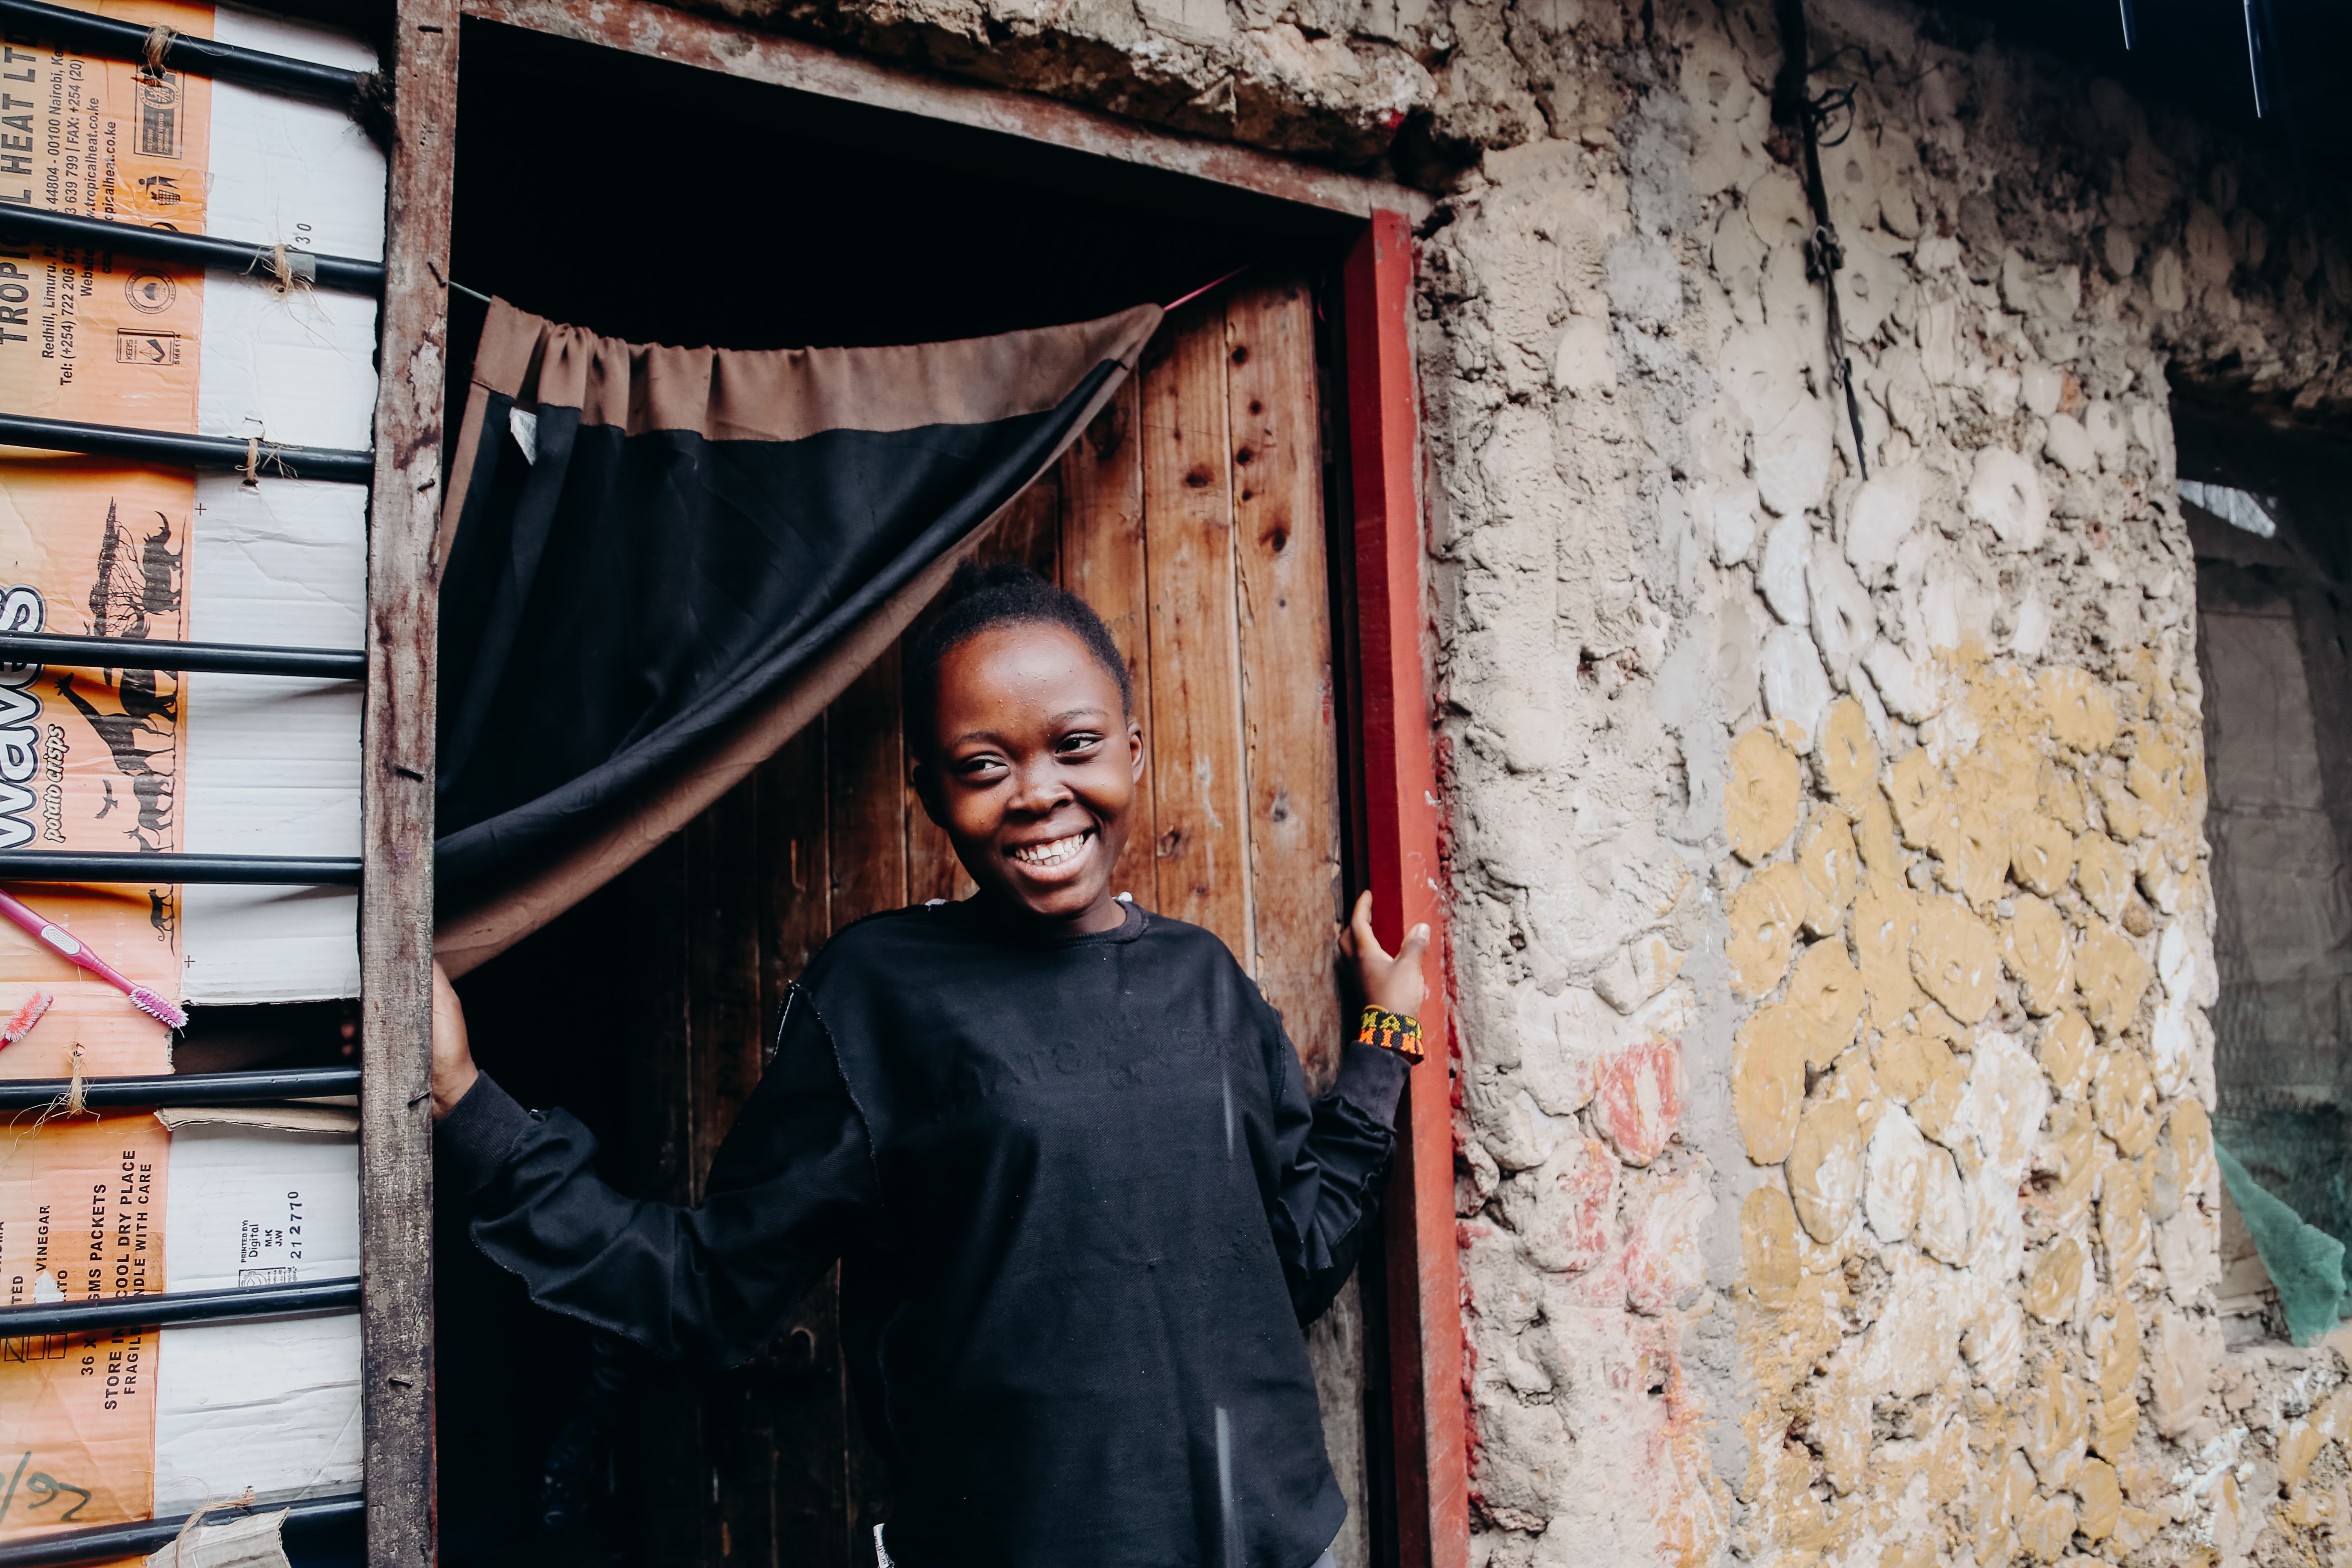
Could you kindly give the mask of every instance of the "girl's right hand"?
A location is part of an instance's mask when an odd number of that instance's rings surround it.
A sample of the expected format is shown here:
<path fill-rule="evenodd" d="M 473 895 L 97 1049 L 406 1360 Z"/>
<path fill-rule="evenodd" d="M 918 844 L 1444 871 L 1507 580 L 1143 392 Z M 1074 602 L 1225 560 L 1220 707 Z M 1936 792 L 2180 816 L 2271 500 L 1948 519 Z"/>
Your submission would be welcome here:
<path fill-rule="evenodd" d="M 445 972 L 436 961 L 433 966 L 432 1117 L 436 1121 L 448 1114 L 472 1088 L 479 1074 L 469 1050 L 466 1022 L 461 1003 Z"/>
<path fill-rule="evenodd" d="M 1401 1016 L 1417 1017 L 1427 996 L 1423 958 L 1430 939 L 1430 927 L 1420 922 L 1407 931 L 1397 953 L 1392 956 L 1381 945 L 1372 927 L 1373 896 L 1368 889 L 1359 896 L 1350 923 L 1339 935 L 1340 950 L 1354 962 L 1360 984 L 1367 1003 Z"/>

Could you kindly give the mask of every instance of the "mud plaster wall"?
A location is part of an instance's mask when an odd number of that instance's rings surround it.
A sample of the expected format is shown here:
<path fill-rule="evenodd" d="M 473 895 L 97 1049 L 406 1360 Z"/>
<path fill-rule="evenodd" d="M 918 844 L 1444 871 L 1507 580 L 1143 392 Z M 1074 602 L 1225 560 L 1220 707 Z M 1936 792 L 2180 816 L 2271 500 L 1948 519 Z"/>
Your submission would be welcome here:
<path fill-rule="evenodd" d="M 2174 495 L 2166 366 L 2310 409 L 2341 399 L 2352 276 L 2328 273 L 2327 231 L 2252 200 L 2264 171 L 2097 84 L 2022 57 L 1926 43 L 1914 11 L 1818 5 L 1816 46 L 1857 89 L 1855 134 L 1826 162 L 1850 268 L 1839 280 L 1874 479 L 1860 484 L 1829 386 L 1801 187 L 1767 149 L 1777 45 L 1764 7 L 1677 12 L 1611 56 L 1588 9 L 1573 134 L 1490 152 L 1424 253 L 1454 866 L 1465 1131 L 1463 1194 L 1481 1553 L 1494 1564 L 1748 1558 L 1790 1563 L 2341 1561 L 2352 1394 L 2334 1350 L 2225 1352 L 2213 1306 L 2219 1195 L 2210 1133 L 2212 974 L 2192 560 Z M 2268 237 L 2294 230 L 2307 265 L 2274 265 Z"/>
<path fill-rule="evenodd" d="M 2336 1350 L 2226 1349 L 2213 1308 L 2218 1191 L 2210 1142 L 2212 967 L 2191 556 L 2173 491 L 2167 370 L 2278 408 L 2339 418 L 2352 405 L 2352 228 L 2283 170 L 2105 84 L 1895 4 L 1813 0 L 1816 86 L 1855 86 L 1854 133 L 1825 161 L 1849 268 L 1839 282 L 1874 479 L 1864 486 L 1832 402 L 1801 186 L 1770 150 L 1767 93 L 1780 58 L 1768 5 L 1397 0 L 712 0 L 702 7 L 1278 151 L 1390 166 L 1449 192 L 1423 241 L 1423 350 L 1439 718 L 1450 817 L 1475 1561 L 1494 1566 L 1742 1561 L 1885 1566 L 2097 1558 L 2144 1563 L 2343 1561 L 2352 1398 Z"/>

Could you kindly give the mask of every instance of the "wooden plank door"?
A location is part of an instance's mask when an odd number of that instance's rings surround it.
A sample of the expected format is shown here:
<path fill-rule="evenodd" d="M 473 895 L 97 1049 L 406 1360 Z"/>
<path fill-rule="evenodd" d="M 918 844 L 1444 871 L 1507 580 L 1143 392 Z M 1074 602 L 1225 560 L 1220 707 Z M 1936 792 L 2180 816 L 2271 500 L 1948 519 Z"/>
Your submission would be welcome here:
<path fill-rule="evenodd" d="M 1148 908 L 1202 924 L 1225 941 L 1282 1014 L 1318 1090 L 1336 1070 L 1341 1020 L 1334 936 L 1342 901 L 1339 785 L 1313 296 L 1304 281 L 1274 279 L 1233 289 L 1171 316 L 1132 378 L 1052 473 L 1031 489 L 981 548 L 981 559 L 1019 559 L 1085 596 L 1101 614 L 1129 665 L 1149 756 L 1138 826 L 1116 881 Z M 672 1202 L 698 1198 L 712 1153 L 755 1083 L 784 986 L 834 931 L 868 913 L 973 889 L 908 786 L 900 731 L 899 658 L 896 652 L 870 668 L 812 728 L 605 896 L 635 926 L 675 931 L 635 984 L 656 1033 L 635 1078 L 640 1170 Z M 864 1437 L 841 1361 L 839 1271 L 816 1289 L 757 1365 L 719 1377 L 668 1378 L 637 1394 L 638 1560 L 659 1563 L 872 1564 L 872 1521 L 887 1512 L 886 1478 Z M 1343 1565 L 1367 1565 L 1364 1323 L 1354 1282 L 1310 1336 L 1332 1456 L 1351 1510 L 1336 1553 Z"/>

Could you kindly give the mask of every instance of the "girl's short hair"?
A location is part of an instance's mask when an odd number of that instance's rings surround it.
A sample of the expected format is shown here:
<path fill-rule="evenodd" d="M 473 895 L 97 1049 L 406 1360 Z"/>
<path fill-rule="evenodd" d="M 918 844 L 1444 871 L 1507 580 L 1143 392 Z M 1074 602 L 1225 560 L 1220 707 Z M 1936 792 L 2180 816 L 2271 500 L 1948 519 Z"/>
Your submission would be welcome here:
<path fill-rule="evenodd" d="M 904 721 L 908 744 L 919 752 L 929 748 L 940 664 L 950 652 L 982 631 L 1011 624 L 1038 624 L 1057 626 L 1074 635 L 1118 685 L 1124 719 L 1133 715 L 1132 682 L 1122 654 L 1097 613 L 1079 596 L 1050 582 L 1023 563 L 1003 562 L 983 565 L 967 562 L 957 568 L 939 601 L 940 614 L 917 636 L 902 669 Z"/>

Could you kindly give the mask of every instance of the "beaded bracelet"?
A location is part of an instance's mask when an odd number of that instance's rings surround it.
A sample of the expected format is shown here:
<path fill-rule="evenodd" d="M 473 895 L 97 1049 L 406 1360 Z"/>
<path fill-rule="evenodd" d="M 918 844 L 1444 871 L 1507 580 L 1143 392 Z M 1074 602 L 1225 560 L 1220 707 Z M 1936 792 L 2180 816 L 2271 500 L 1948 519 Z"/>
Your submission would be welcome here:
<path fill-rule="evenodd" d="M 1363 1009 L 1358 1038 L 1358 1043 L 1393 1051 L 1413 1064 L 1424 1058 L 1421 1026 L 1417 1019 L 1398 1015 L 1368 1004 Z"/>

